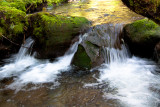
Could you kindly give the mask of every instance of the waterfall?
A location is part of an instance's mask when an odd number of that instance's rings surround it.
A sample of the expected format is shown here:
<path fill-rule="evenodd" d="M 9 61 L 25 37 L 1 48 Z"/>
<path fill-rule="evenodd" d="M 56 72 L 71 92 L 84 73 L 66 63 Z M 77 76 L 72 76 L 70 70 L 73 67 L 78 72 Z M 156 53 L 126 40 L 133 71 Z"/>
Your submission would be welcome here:
<path fill-rule="evenodd" d="M 121 24 L 114 24 L 116 25 L 108 26 L 109 28 L 106 29 L 110 29 L 107 32 L 108 38 L 110 38 L 107 42 L 109 45 L 106 47 L 101 48 L 103 49 L 103 54 L 105 61 L 105 63 L 110 64 L 108 63 L 118 62 L 122 62 L 126 60 L 129 56 L 129 54 L 128 49 L 127 49 L 125 44 L 120 42 L 124 41 L 120 37 L 122 31 L 123 25 Z M 110 28 L 111 26 L 113 28 Z"/>
<path fill-rule="evenodd" d="M 33 45 L 34 41 L 31 37 L 27 38 L 26 40 L 24 45 L 23 43 L 17 55 L 16 56 L 16 61 L 18 61 L 24 58 L 26 56 L 31 54 L 27 52 L 29 52 L 29 49 L 31 49 Z"/>
<path fill-rule="evenodd" d="M 98 78 L 96 78 L 98 82 L 98 83 L 85 84 L 84 86 L 87 87 L 93 86 L 94 87 L 98 84 L 104 84 L 106 87 L 106 83 L 108 87 L 104 88 L 103 91 L 104 95 L 103 95 L 106 100 L 113 100 L 117 102 L 116 106 L 131 107 L 158 107 L 160 99 L 160 97 L 157 92 L 157 91 L 154 90 L 160 90 L 160 88 L 156 86 L 160 86 L 160 82 L 159 84 L 160 79 L 158 76 L 153 74 L 152 72 L 154 72 L 156 68 L 156 63 L 152 61 L 147 59 L 143 59 L 135 56 L 129 57 L 130 56 L 128 51 L 129 51 L 126 47 L 124 43 L 120 43 L 120 40 L 118 36 L 119 36 L 121 32 L 122 26 L 116 24 L 114 28 L 112 25 L 112 28 L 108 29 L 107 26 L 103 32 L 106 30 L 108 32 L 104 33 L 101 33 L 101 34 L 109 36 L 106 38 L 109 38 L 107 42 L 109 44 L 106 48 L 106 46 L 103 47 L 103 55 L 105 59 L 105 62 L 102 67 L 101 67 L 97 69 L 101 72 Z"/>

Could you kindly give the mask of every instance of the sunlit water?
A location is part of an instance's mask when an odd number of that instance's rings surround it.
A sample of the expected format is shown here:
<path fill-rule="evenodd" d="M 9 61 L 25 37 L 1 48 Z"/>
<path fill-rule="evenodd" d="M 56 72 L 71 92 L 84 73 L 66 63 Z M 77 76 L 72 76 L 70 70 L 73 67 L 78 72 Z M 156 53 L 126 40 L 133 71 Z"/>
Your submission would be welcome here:
<path fill-rule="evenodd" d="M 84 0 L 81 2 L 73 2 L 69 4 L 57 7 L 51 11 L 57 14 L 69 15 L 76 16 L 82 16 L 88 18 L 95 25 L 105 23 L 122 23 L 115 27 L 115 32 L 106 33 L 104 25 L 102 31 L 97 33 L 103 35 L 108 35 L 111 39 L 110 41 L 106 41 L 110 44 L 108 47 L 103 47 L 103 54 L 105 59 L 105 63 L 100 66 L 89 71 L 85 71 L 71 65 L 72 58 L 77 50 L 78 44 L 81 42 L 82 38 L 79 39 L 79 41 L 74 43 L 65 54 L 65 55 L 58 58 L 53 62 L 46 60 L 39 60 L 34 57 L 36 53 L 31 55 L 30 51 L 35 42 L 30 38 L 27 39 L 25 44 L 21 48 L 17 54 L 10 58 L 6 60 L 6 64 L 0 67 L 0 107 L 49 107 L 109 107 L 160 107 L 160 78 L 158 65 L 152 60 L 140 58 L 135 56 L 131 56 L 125 44 L 119 46 L 115 46 L 117 39 L 114 35 L 118 35 L 121 31 L 123 24 L 129 23 L 142 18 L 142 17 L 132 12 L 126 7 L 122 3 L 120 0 Z"/>
<path fill-rule="evenodd" d="M 85 17 L 91 21 L 92 23 L 92 25 L 97 25 L 105 23 L 121 23 L 125 24 L 130 23 L 136 20 L 143 18 L 141 15 L 137 15 L 137 14 L 133 12 L 123 4 L 121 0 L 71 0 L 74 1 L 69 4 L 64 5 L 60 7 L 56 7 L 52 10 L 48 10 L 52 13 L 64 15 L 67 15 Z"/>

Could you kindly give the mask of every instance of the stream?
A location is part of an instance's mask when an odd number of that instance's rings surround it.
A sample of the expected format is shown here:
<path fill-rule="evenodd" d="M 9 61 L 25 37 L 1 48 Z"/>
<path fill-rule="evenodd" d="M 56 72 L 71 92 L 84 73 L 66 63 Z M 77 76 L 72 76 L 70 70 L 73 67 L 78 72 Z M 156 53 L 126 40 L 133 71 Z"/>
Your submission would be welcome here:
<path fill-rule="evenodd" d="M 85 71 L 74 66 L 71 63 L 75 53 L 76 53 L 78 46 L 89 32 L 87 32 L 83 35 L 79 35 L 79 40 L 70 46 L 70 47 L 63 56 L 59 57 L 54 61 L 37 59 L 34 57 L 36 53 L 32 54 L 30 53 L 34 44 L 34 40 L 31 38 L 27 39 L 24 45 L 22 45 L 18 53 L 7 59 L 4 59 L 4 64 L 0 65 L 0 107 L 160 107 L 160 70 L 157 64 L 153 61 L 149 59 L 142 58 L 135 56 L 131 56 L 129 50 L 125 44 L 120 45 L 120 49 L 114 47 L 115 39 L 106 41 L 111 45 L 108 47 L 103 47 L 103 52 L 105 61 L 102 65 L 97 67 L 90 70 Z M 130 23 L 143 18 L 143 17 L 131 11 L 119 0 L 82 0 L 82 2 L 76 1 L 66 4 L 62 6 L 56 7 L 48 11 L 58 14 L 77 16 L 82 16 L 87 18 L 91 21 L 93 26 L 96 25 L 100 25 L 106 23 L 111 23 L 115 26 L 120 23 L 122 25 L 119 27 L 115 27 L 115 32 L 107 37 L 113 37 L 119 34 L 124 24 Z M 30 48 L 23 48 L 28 47 Z"/>

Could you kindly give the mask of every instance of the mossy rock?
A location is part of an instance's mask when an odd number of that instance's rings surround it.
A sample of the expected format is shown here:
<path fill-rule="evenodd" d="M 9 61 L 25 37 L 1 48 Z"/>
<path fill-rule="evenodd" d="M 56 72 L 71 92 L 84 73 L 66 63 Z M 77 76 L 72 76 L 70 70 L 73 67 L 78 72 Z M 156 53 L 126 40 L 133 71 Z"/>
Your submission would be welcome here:
<path fill-rule="evenodd" d="M 160 25 L 160 0 L 122 0 L 124 3 L 125 4 L 132 10 L 137 13 L 149 18 L 153 20 Z"/>
<path fill-rule="evenodd" d="M 14 44 L 9 41 L 10 40 L 12 41 L 13 41 L 17 44 L 22 44 L 24 36 L 25 29 L 26 31 L 28 26 L 27 19 L 25 18 L 26 14 L 26 13 L 13 7 L 10 7 L 0 6 L 0 46 L 1 44 L 0 55 L 2 59 L 4 57 L 2 56 L 7 56 L 12 53 L 17 51 L 20 46 L 18 46 Z M 8 38 L 9 40 L 7 40 L 6 38 Z M 7 37 L 5 38 L 3 36 Z"/>
<path fill-rule="evenodd" d="M 146 19 L 142 19 L 142 20 L 135 21 L 134 23 L 126 25 L 124 28 L 123 32 L 125 41 L 129 44 L 129 47 L 132 53 L 136 55 L 138 55 L 144 57 L 152 57 L 152 56 L 154 49 L 155 45 L 160 41 L 160 26 L 154 22 L 150 20 Z"/>
<path fill-rule="evenodd" d="M 63 16 L 59 15 L 53 15 L 48 13 L 42 12 L 40 13 L 39 13 L 28 16 L 29 18 L 29 23 L 31 23 L 30 28 L 33 32 L 32 32 L 36 40 L 37 44 L 36 46 L 38 47 L 37 50 L 40 58 L 54 58 L 58 56 L 62 56 L 64 53 L 70 46 L 72 42 L 73 38 L 83 32 L 83 29 L 86 29 L 89 22 L 86 18 L 80 17 Z M 38 49 L 40 47 L 42 48 Z"/>
<path fill-rule="evenodd" d="M 78 49 L 74 56 L 72 63 L 73 64 L 83 69 L 90 69 L 91 67 L 91 60 L 89 56 L 87 54 L 83 46 L 81 44 L 80 46 L 79 44 Z"/>

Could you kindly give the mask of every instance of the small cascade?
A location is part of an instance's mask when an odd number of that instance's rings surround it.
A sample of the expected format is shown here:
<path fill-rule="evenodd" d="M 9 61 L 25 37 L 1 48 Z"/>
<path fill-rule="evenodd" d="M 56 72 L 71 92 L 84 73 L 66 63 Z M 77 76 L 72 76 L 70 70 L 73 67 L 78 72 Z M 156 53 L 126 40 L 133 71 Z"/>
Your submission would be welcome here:
<path fill-rule="evenodd" d="M 108 38 L 107 41 L 108 46 L 107 47 L 105 46 L 102 47 L 103 56 L 105 60 L 105 63 L 110 64 L 108 63 L 119 62 L 125 61 L 129 56 L 129 53 L 124 43 L 123 42 L 122 38 L 120 38 L 123 26 L 122 24 L 118 24 L 112 25 L 114 24 L 108 24 L 110 25 L 106 27 L 108 28 L 103 29 L 105 32 L 105 29 L 107 29 L 107 33 L 106 31 L 105 34 L 107 37 Z"/>
<path fill-rule="evenodd" d="M 105 63 L 110 64 L 108 63 L 119 62 L 124 62 L 129 56 L 127 48 L 126 47 L 124 43 L 122 46 L 121 44 L 121 49 L 117 49 L 108 47 L 103 47 L 103 54 L 105 61 Z"/>
<path fill-rule="evenodd" d="M 30 48 L 31 50 L 34 42 L 34 40 L 30 37 L 26 39 L 25 44 L 22 44 L 22 45 L 17 55 L 16 56 L 16 61 L 23 59 L 26 55 L 29 56 L 32 54 L 28 53 Z"/>
<path fill-rule="evenodd" d="M 63 71 L 67 71 L 70 69 L 70 65 L 73 57 L 75 53 L 77 50 L 79 44 L 82 40 L 82 38 L 80 35 L 79 40 L 80 41 L 75 42 L 68 50 L 65 54 L 64 56 L 57 58 L 57 60 L 56 61 L 52 63 L 48 61 L 41 61 L 36 59 L 28 53 L 28 50 L 31 49 L 32 45 L 35 42 L 30 38 L 29 37 L 26 41 L 26 42 L 21 48 L 16 56 L 16 58 L 14 62 L 6 65 L 1 68 L 0 69 L 0 80 L 10 77 L 15 77 L 14 80 L 14 82 L 6 87 L 7 88 L 12 89 L 18 91 L 22 89 L 24 87 L 29 83 L 37 84 L 42 83 L 48 83 L 50 82 L 54 84 L 55 85 L 56 83 L 57 85 L 56 80 L 58 77 L 57 75 Z"/>
<path fill-rule="evenodd" d="M 111 28 L 103 29 L 103 33 L 108 40 L 107 42 L 108 46 L 103 46 L 102 50 L 104 59 L 105 59 L 105 62 L 102 67 L 99 68 L 100 74 L 100 75 L 97 79 L 98 83 L 108 85 L 108 87 L 103 90 L 104 94 L 104 98 L 108 100 L 114 100 L 118 102 L 116 106 L 131 107 L 158 107 L 160 99 L 160 97 L 157 92 L 158 91 L 154 91 L 160 89 L 156 86 L 160 86 L 159 80 L 160 82 L 160 80 L 156 74 L 155 76 L 152 72 L 156 69 L 156 65 L 153 61 L 132 56 L 131 58 L 128 51 L 128 50 L 125 45 L 119 38 L 122 29 L 122 25 L 118 24 L 114 25 L 116 26 L 111 26 Z M 84 85 L 87 86 L 94 86 L 95 82 L 90 85 Z"/>

